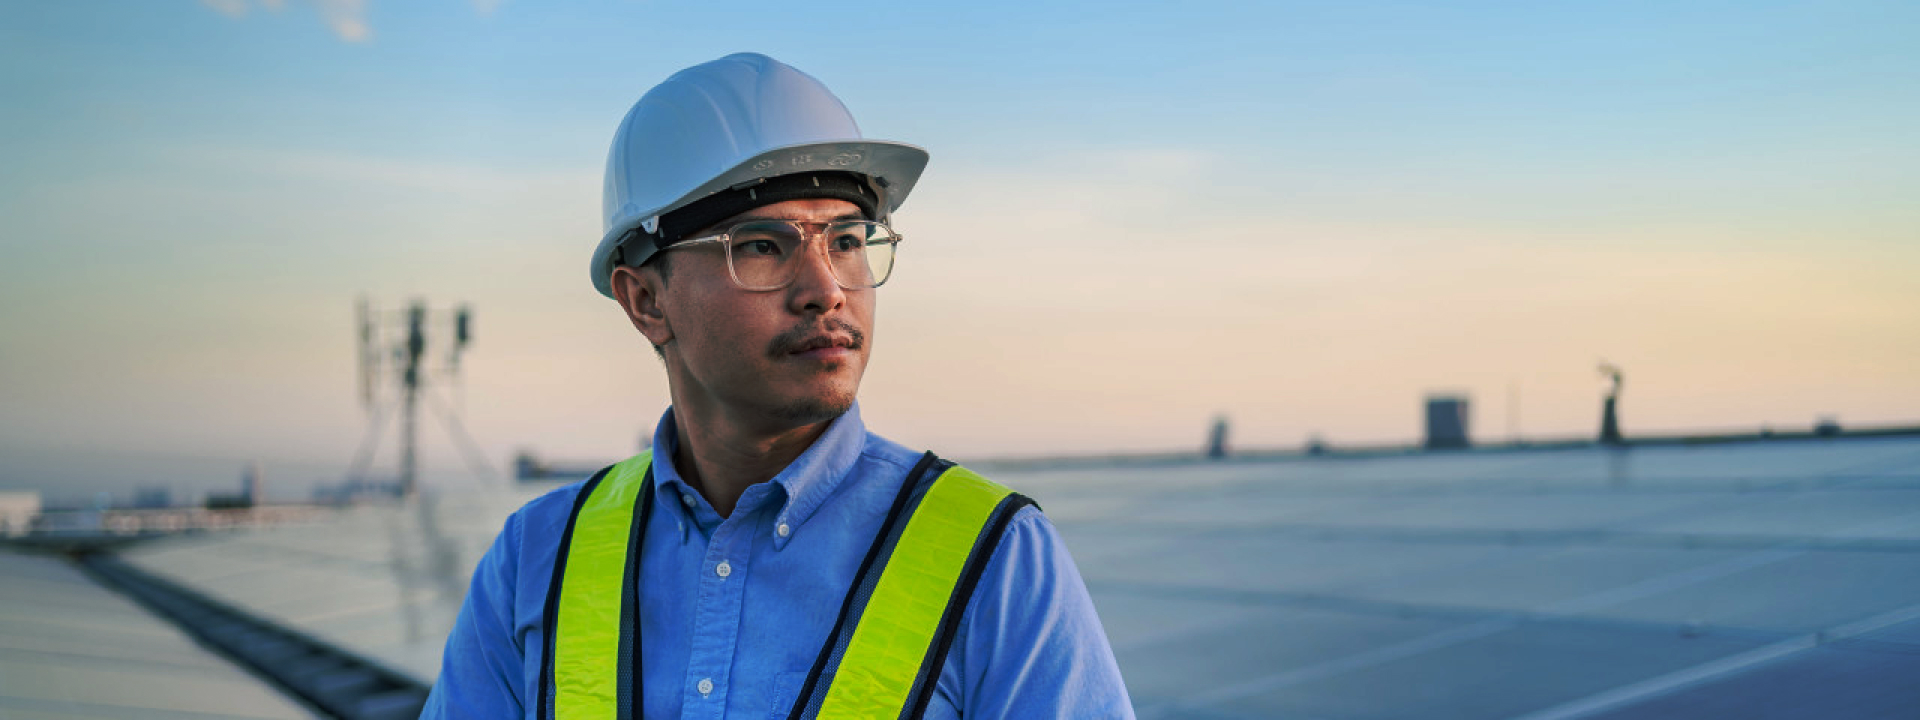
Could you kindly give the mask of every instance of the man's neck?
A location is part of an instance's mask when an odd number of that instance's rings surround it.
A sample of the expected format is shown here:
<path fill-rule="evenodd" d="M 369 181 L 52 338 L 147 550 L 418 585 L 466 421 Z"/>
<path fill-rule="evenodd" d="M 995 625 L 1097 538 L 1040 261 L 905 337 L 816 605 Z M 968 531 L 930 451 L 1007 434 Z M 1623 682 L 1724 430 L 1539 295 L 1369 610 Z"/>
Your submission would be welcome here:
<path fill-rule="evenodd" d="M 750 429 L 718 419 L 697 417 L 676 405 L 674 415 L 677 445 L 672 459 L 676 470 L 686 482 L 700 492 L 723 518 L 729 516 L 747 487 L 770 480 L 812 445 L 832 422 L 828 421 L 778 430 Z"/>

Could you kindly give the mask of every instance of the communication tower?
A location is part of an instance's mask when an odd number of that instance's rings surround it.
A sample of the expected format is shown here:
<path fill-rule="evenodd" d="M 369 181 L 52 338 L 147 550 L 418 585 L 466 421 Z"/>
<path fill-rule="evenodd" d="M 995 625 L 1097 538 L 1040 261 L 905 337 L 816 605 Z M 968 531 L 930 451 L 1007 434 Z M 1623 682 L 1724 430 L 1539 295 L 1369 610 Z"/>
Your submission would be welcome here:
<path fill-rule="evenodd" d="M 418 416 L 422 400 L 436 383 L 458 385 L 460 358 L 472 341 L 473 314 L 468 306 L 432 311 L 423 300 L 415 300 L 397 312 L 383 312 L 372 308 L 364 297 L 357 301 L 359 385 L 363 407 L 370 417 L 369 430 L 350 472 L 351 491 L 371 490 L 363 477 L 377 446 L 387 408 L 383 390 L 389 386 L 397 398 L 401 420 L 398 478 L 390 489 L 396 496 L 409 497 L 417 492 L 419 475 Z M 442 407 L 442 420 L 453 439 L 460 443 L 470 465 L 483 474 L 492 474 L 453 413 Z M 451 334 L 451 341 L 430 342 L 431 336 Z M 429 356 L 429 347 L 446 349 L 437 358 Z"/>

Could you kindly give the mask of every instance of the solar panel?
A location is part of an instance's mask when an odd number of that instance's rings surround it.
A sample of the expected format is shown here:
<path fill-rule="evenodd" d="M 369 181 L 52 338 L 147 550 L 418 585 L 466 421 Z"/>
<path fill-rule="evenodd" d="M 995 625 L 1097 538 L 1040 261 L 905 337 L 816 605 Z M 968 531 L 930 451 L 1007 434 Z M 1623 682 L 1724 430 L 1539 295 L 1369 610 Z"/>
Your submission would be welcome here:
<path fill-rule="evenodd" d="M 1810 640 L 1920 603 L 1920 437 L 1706 445 L 1181 462 L 989 470 L 988 474 L 1039 499 L 1066 539 L 1094 596 L 1140 710 L 1145 718 L 1634 717 L 1873 717 L 1891 707 L 1912 708 L 1916 627 L 1890 622 L 1827 644 Z M 129 560 L 431 679 L 470 570 L 508 513 L 529 495 L 474 493 L 406 508 L 359 507 L 321 524 L 242 532 L 135 549 Z M 1809 693 L 1843 675 L 1848 696 L 1822 705 Z"/>

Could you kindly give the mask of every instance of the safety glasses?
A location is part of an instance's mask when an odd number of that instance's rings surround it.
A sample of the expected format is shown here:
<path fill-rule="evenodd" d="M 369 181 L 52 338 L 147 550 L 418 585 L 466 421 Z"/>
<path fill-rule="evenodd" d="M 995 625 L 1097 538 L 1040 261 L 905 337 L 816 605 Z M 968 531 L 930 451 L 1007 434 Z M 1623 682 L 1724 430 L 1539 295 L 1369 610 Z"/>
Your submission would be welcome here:
<path fill-rule="evenodd" d="M 715 233 L 682 241 L 666 247 L 663 251 L 713 244 L 723 248 L 731 277 L 738 286 L 749 291 L 774 291 L 790 286 L 808 257 L 816 252 L 824 253 L 831 274 L 838 285 L 848 291 L 879 287 L 890 277 L 901 236 L 883 223 L 863 220 L 814 223 L 786 220 L 749 220 L 726 227 Z M 809 251 L 808 240 L 815 235 L 820 239 L 821 251 Z"/>

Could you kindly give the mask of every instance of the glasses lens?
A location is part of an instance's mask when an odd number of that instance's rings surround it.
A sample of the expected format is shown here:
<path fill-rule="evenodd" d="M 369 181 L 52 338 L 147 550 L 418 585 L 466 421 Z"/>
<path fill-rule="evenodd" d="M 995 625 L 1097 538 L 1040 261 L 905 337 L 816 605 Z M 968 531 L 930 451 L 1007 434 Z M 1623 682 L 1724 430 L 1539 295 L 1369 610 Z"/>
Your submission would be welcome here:
<path fill-rule="evenodd" d="M 780 287 L 786 283 L 793 267 L 789 261 L 800 251 L 803 239 L 797 227 L 787 222 L 770 221 L 741 223 L 728 232 L 729 240 L 728 254 L 734 275 L 741 285 L 748 289 L 770 289 Z"/>
<path fill-rule="evenodd" d="M 859 289 L 875 287 L 885 282 L 891 270 L 897 238 L 883 224 L 864 222 L 837 223 L 829 227 L 826 242 L 832 269 L 837 280 L 845 287 Z"/>

